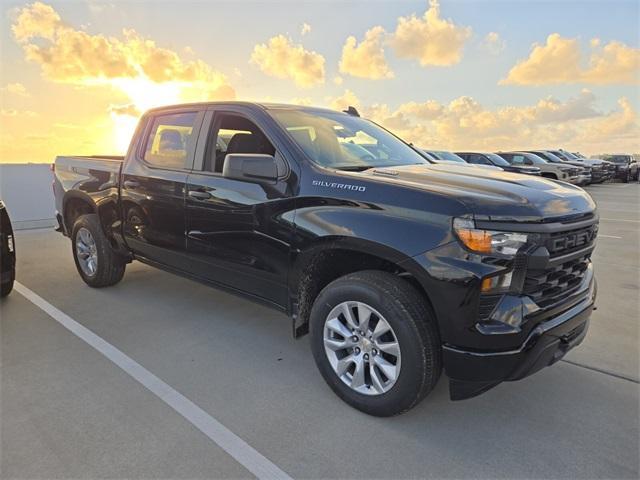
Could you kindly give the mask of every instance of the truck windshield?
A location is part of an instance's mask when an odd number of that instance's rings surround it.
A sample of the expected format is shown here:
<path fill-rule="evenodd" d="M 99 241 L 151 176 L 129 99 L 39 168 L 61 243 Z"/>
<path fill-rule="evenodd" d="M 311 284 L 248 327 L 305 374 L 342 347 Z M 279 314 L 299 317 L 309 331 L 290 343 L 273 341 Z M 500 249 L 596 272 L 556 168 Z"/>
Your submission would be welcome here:
<path fill-rule="evenodd" d="M 462 163 L 466 163 L 463 159 L 454 153 L 446 151 L 430 151 L 427 153 L 431 153 L 439 159 L 443 161 L 455 162 Z"/>
<path fill-rule="evenodd" d="M 484 154 L 489 158 L 490 158 L 493 164 L 502 167 L 509 166 L 510 164 L 505 160 L 497 154 L 489 153 Z"/>
<path fill-rule="evenodd" d="M 393 135 L 370 121 L 357 117 L 339 113 L 296 110 L 284 110 L 274 109 L 269 112 L 288 132 L 294 140 L 312 161 L 324 167 L 346 170 L 360 171 L 375 167 L 382 167 L 430 163 L 416 151 Z"/>
<path fill-rule="evenodd" d="M 630 159 L 630 157 L 625 155 L 612 155 L 610 156 L 605 156 L 604 159 L 611 162 L 623 164 L 628 163 Z"/>

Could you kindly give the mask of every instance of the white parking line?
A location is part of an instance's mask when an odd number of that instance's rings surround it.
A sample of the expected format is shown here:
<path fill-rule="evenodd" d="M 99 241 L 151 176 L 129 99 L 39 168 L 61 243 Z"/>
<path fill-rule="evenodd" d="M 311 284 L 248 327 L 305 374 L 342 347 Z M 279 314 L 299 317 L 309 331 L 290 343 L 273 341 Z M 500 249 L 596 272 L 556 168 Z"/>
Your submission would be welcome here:
<path fill-rule="evenodd" d="M 606 238 L 617 239 L 621 239 L 623 238 L 618 236 L 606 235 L 601 234 L 597 236 L 599 237 L 597 238 Z"/>
<path fill-rule="evenodd" d="M 182 416 L 259 479 L 292 479 L 283 471 L 201 408 L 116 348 L 20 283 L 15 281 L 15 290 L 79 338 L 101 353 Z"/>

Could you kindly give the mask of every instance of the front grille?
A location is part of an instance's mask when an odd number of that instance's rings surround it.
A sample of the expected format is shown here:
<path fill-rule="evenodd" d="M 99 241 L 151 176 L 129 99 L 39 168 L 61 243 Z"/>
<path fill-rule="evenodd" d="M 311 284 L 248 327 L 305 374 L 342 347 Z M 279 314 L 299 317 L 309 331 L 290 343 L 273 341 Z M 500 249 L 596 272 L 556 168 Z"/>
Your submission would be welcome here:
<path fill-rule="evenodd" d="M 586 248 L 594 244 L 597 234 L 598 226 L 595 224 L 585 227 L 551 234 L 546 241 L 546 247 L 550 254 L 551 258 L 553 258 Z"/>
<path fill-rule="evenodd" d="M 554 305 L 578 289 L 584 277 L 590 261 L 590 253 L 543 270 L 528 270 L 525 279 L 524 284 L 523 293 L 531 298 L 539 307 L 544 308 Z"/>
<path fill-rule="evenodd" d="M 502 295 L 481 295 L 480 298 L 478 308 L 478 316 L 481 321 L 485 321 L 489 319 L 491 314 L 495 308 L 500 299 L 501 299 Z"/>

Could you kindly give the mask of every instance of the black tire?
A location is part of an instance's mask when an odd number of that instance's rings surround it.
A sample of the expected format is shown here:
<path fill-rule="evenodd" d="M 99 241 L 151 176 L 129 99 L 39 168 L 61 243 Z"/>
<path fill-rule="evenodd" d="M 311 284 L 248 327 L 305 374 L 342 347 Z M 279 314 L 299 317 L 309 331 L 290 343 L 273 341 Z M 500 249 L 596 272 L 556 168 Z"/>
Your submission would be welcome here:
<path fill-rule="evenodd" d="M 348 404 L 361 411 L 374 416 L 394 416 L 408 411 L 421 401 L 436 385 L 442 371 L 441 344 L 434 316 L 424 297 L 409 282 L 389 273 L 378 271 L 361 271 L 344 276 L 332 282 L 321 291 L 315 301 L 310 314 L 310 338 L 313 355 L 322 376 L 335 393 Z M 399 376 L 389 391 L 376 395 L 367 395 L 354 390 L 340 379 L 330 363 L 324 348 L 324 335 L 325 321 L 333 308 L 346 301 L 363 302 L 378 311 L 392 328 L 400 346 L 402 361 Z"/>
<path fill-rule="evenodd" d="M 77 218 L 73 226 L 71 238 L 72 242 L 72 251 L 77 270 L 85 283 L 90 286 L 96 288 L 110 286 L 119 282 L 123 277 L 125 271 L 126 261 L 114 251 L 104 233 L 96 214 L 86 214 Z M 89 231 L 95 242 L 97 254 L 97 267 L 93 275 L 86 274 L 80 266 L 76 244 L 78 232 L 82 227 Z"/>
<path fill-rule="evenodd" d="M 629 183 L 629 182 L 631 179 L 631 173 L 629 170 L 623 180 L 624 183 Z"/>
<path fill-rule="evenodd" d="M 12 291 L 14 283 L 14 279 L 9 281 L 1 284 L 0 287 L 0 297 L 5 297 Z"/>

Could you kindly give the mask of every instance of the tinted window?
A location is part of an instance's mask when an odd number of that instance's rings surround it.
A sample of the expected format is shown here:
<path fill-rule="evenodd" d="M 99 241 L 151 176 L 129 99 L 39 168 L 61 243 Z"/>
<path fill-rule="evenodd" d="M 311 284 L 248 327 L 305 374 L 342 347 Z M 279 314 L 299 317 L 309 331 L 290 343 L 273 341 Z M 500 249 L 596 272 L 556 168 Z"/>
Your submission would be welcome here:
<path fill-rule="evenodd" d="M 275 149 L 267 138 L 254 122 L 240 115 L 234 114 L 224 114 L 220 113 L 216 115 L 214 126 L 217 130 L 214 134 L 216 139 L 215 150 L 207 156 L 205 170 L 212 171 L 219 173 L 223 172 L 224 161 L 227 154 L 260 154 L 275 155 Z"/>
<path fill-rule="evenodd" d="M 491 165 L 491 164 L 487 158 L 483 155 L 477 154 L 469 154 L 466 160 L 470 163 L 476 164 Z"/>
<path fill-rule="evenodd" d="M 185 162 L 187 158 L 187 152 L 191 151 L 195 140 L 193 129 L 197 114 L 196 112 L 189 112 L 156 116 L 153 120 L 151 129 L 147 138 L 144 156 L 144 160 L 157 167 L 181 169 L 185 167 Z"/>
<path fill-rule="evenodd" d="M 511 156 L 511 164 L 516 165 L 525 165 L 529 163 L 524 155 L 520 154 L 515 154 Z"/>
<path fill-rule="evenodd" d="M 487 153 L 486 155 L 491 161 L 494 165 L 501 166 L 509 166 L 509 163 L 503 159 L 503 158 L 498 155 L 491 153 Z"/>
<path fill-rule="evenodd" d="M 628 163 L 631 161 L 631 157 L 626 155 L 612 155 L 610 156 L 605 156 L 604 159 L 611 162 L 623 164 Z"/>
<path fill-rule="evenodd" d="M 534 154 L 550 162 L 555 163 L 561 163 L 564 161 L 563 160 L 551 153 L 543 151 L 535 151 Z"/>
<path fill-rule="evenodd" d="M 431 151 L 431 153 L 441 160 L 446 161 L 462 163 L 465 163 L 464 159 L 454 153 L 446 151 Z"/>

